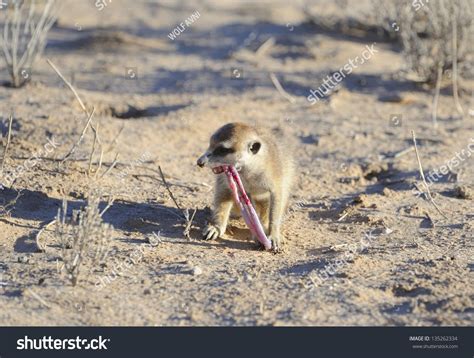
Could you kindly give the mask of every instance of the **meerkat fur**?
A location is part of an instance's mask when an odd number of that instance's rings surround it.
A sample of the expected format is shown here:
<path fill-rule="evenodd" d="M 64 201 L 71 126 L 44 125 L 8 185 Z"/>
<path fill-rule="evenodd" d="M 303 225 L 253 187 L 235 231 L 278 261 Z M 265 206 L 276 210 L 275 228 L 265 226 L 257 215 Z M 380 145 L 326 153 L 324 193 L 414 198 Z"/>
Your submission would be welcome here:
<path fill-rule="evenodd" d="M 238 171 L 245 189 L 251 200 L 259 217 L 266 234 L 271 241 L 274 250 L 279 250 L 283 241 L 281 233 L 282 220 L 287 209 L 290 194 L 294 179 L 294 163 L 289 147 L 279 138 L 269 130 L 263 128 L 242 123 L 229 123 L 218 129 L 211 137 L 209 146 L 205 153 L 198 159 L 197 163 L 200 167 L 209 166 L 213 168 L 223 165 L 233 165 Z M 236 210 L 232 195 L 224 173 L 216 175 L 212 220 L 203 232 L 204 239 L 209 240 L 221 237 L 225 232 L 231 212 Z"/>

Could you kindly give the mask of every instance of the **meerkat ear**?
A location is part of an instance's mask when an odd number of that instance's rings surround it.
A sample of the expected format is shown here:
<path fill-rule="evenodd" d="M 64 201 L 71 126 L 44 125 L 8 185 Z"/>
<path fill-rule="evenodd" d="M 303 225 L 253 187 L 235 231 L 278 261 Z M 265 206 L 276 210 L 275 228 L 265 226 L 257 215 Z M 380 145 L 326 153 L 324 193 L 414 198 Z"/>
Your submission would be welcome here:
<path fill-rule="evenodd" d="M 257 141 L 253 142 L 252 141 L 249 145 L 249 149 L 254 155 L 257 154 L 261 147 L 261 143 Z"/>

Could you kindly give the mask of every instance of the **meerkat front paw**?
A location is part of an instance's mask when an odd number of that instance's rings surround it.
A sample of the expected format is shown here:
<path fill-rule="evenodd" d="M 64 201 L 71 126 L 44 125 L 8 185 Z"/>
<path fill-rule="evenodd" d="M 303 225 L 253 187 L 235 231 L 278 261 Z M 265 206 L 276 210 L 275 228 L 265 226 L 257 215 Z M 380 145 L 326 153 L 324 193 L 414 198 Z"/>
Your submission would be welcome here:
<path fill-rule="evenodd" d="M 271 241 L 272 245 L 272 251 L 275 252 L 280 252 L 282 251 L 281 246 L 283 240 L 282 239 L 280 236 L 271 235 L 267 238 Z"/>
<path fill-rule="evenodd" d="M 210 224 L 209 223 L 205 229 L 204 228 L 203 235 L 203 239 L 206 240 L 212 240 L 216 239 L 222 235 L 221 230 L 217 226 Z"/>

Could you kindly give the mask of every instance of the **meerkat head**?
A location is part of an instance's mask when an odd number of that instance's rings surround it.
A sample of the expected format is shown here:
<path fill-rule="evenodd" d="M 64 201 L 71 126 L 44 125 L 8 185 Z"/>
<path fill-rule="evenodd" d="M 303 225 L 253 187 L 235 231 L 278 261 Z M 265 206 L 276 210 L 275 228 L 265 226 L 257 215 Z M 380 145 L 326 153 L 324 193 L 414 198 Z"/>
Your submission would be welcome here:
<path fill-rule="evenodd" d="M 197 165 L 201 167 L 208 165 L 214 168 L 223 165 L 232 165 L 238 168 L 243 168 L 249 165 L 254 159 L 262 153 L 262 143 L 255 129 L 248 125 L 241 123 L 229 123 L 217 130 L 211 137 L 209 146 L 205 153 L 197 160 Z"/>

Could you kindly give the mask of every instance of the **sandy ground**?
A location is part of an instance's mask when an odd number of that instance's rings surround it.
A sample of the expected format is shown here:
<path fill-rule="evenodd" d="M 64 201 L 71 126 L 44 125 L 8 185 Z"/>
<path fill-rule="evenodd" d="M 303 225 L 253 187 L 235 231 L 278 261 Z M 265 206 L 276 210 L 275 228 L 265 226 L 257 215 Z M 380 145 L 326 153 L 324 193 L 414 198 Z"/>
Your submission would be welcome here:
<path fill-rule="evenodd" d="M 298 4 L 285 1 L 260 2 L 210 1 L 163 2 L 115 0 L 100 12 L 92 2 L 66 1 L 56 27 L 52 29 L 45 55 L 37 61 L 30 84 L 18 90 L 0 86 L 0 110 L 4 135 L 9 112 L 14 111 L 13 135 L 5 170 L 10 173 L 40 150 L 42 154 L 33 167 L 23 172 L 11 187 L 0 191 L 3 209 L 0 220 L 0 325 L 473 325 L 474 155 L 466 154 L 474 142 L 473 117 L 468 115 L 463 120 L 456 114 L 449 85 L 441 91 L 437 130 L 431 125 L 432 90 L 400 77 L 404 60 L 397 45 L 364 31 L 342 33 L 310 23 Z M 196 158 L 206 149 L 209 136 L 218 127 L 233 120 L 279 128 L 294 147 L 297 164 L 297 182 L 283 231 L 287 241 L 281 254 L 259 251 L 242 222 L 234 219 L 225 238 L 208 243 L 199 239 L 209 215 L 214 174 L 195 165 Z M 105 266 L 84 268 L 76 287 L 71 286 L 62 267 L 61 251 L 52 226 L 40 235 L 45 251 L 39 252 L 34 240 L 39 229 L 54 218 L 64 196 L 72 209 L 84 206 L 84 196 L 91 187 L 102 189 L 105 208 L 108 195 L 116 198 L 103 220 L 111 225 L 111 252 Z M 104 164 L 96 181 L 87 177 L 88 159 L 94 137 L 89 130 L 72 159 L 61 165 L 60 160 L 78 138 L 87 119 L 71 93 L 45 61 L 49 57 L 78 90 L 88 107 L 96 106 L 94 120 L 105 148 Z M 376 53 L 341 82 L 339 90 L 312 107 L 306 98 L 328 76 L 375 42 Z M 415 153 L 411 150 L 413 129 L 417 134 L 420 156 L 426 173 L 451 161 L 451 170 L 430 186 L 434 197 L 445 218 L 424 198 L 414 195 L 414 184 L 421 186 Z M 369 20 L 372 12 L 366 2 L 315 1 L 310 10 L 323 16 Z M 183 224 L 157 172 L 160 164 L 181 207 L 197 210 L 189 241 L 183 235 Z M 201 16 L 173 41 L 167 34 L 197 10 Z M 466 111 L 474 106 L 470 93 L 473 83 L 462 82 L 461 101 Z M 269 73 L 274 73 L 294 101 L 290 102 L 274 87 Z M 256 50 L 270 37 L 276 42 L 257 57 Z M 119 164 L 100 179 L 118 152 Z M 147 242 L 154 233 L 162 241 L 154 247 Z M 47 154 L 44 148 L 49 139 L 58 145 Z M 452 160 L 463 149 L 465 154 L 456 166 Z M 9 79 L 3 67 L 0 79 Z"/>

